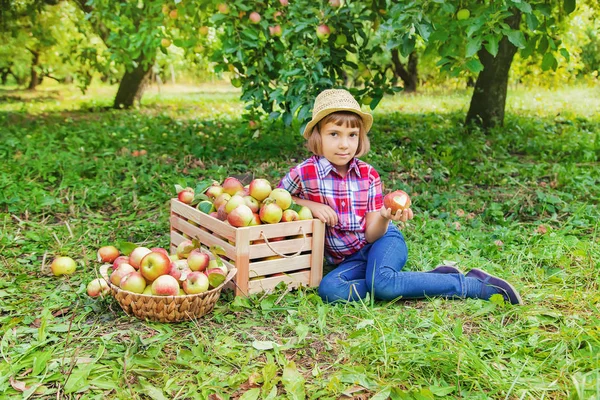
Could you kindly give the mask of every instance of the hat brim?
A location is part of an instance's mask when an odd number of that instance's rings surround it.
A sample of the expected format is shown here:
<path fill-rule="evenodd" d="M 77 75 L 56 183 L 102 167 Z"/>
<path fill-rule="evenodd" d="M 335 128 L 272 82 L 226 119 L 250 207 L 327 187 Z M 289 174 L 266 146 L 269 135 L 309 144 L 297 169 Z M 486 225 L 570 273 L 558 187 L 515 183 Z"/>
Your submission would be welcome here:
<path fill-rule="evenodd" d="M 324 109 L 315 115 L 312 119 L 306 126 L 304 130 L 303 135 L 305 139 L 309 139 L 310 136 L 315 125 L 326 116 L 335 112 L 343 111 L 344 112 L 351 112 L 356 114 L 360 116 L 363 121 L 364 128 L 366 133 L 370 132 L 373 122 L 373 118 L 371 114 L 360 111 L 353 108 L 345 108 L 341 107 L 339 108 L 330 108 Z"/>

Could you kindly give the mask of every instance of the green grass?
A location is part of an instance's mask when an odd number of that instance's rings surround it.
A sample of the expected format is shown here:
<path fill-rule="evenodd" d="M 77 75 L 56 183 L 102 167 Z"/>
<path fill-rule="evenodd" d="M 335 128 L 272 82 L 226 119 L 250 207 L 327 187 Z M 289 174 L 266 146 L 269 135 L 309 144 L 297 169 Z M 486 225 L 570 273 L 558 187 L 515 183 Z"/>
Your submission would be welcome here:
<path fill-rule="evenodd" d="M 149 90 L 139 110 L 106 112 L 116 88 L 96 87 L 86 97 L 67 87 L 42 87 L 38 94 L 0 90 L 0 338 L 0 398 L 26 398 L 39 395 L 45 398 L 128 399 L 258 398 L 499 399 L 600 399 L 600 247 L 599 243 L 600 157 L 600 106 L 596 88 L 510 91 L 505 126 L 488 134 L 466 131 L 461 124 L 470 99 L 468 93 L 458 91 L 386 98 L 375 113 L 371 153 L 364 159 L 379 168 L 386 188 L 404 188 L 412 195 L 416 217 L 404 230 L 410 248 L 409 270 L 427 270 L 446 260 L 457 261 L 464 270 L 479 266 L 508 279 L 520 289 L 526 305 L 519 307 L 473 300 L 453 301 L 439 299 L 338 305 L 323 304 L 313 289 L 236 298 L 225 292 L 213 313 L 198 321 L 175 324 L 149 323 L 127 317 L 113 299 L 93 300 L 85 294 L 86 283 L 96 275 L 95 251 L 99 246 L 121 240 L 165 248 L 169 242 L 169 199 L 174 195 L 174 183 L 191 184 L 202 178 L 222 179 L 231 174 L 250 172 L 275 182 L 298 161 L 308 156 L 297 128 L 266 122 L 254 133 L 240 117 L 244 109 L 236 92 L 218 84 L 213 87 Z M 80 263 L 78 273 L 58 279 L 48 274 L 49 261 L 58 254 L 70 255 Z M 147 149 L 147 156 L 132 157 L 133 150 Z"/>

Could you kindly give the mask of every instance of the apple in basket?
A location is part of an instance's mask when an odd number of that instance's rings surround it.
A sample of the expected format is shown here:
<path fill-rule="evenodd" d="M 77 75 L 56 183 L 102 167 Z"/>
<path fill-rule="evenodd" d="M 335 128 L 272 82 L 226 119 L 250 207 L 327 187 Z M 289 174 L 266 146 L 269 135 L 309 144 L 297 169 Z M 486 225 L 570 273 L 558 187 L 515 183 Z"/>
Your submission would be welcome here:
<path fill-rule="evenodd" d="M 202 272 L 198 271 L 194 271 L 188 275 L 183 283 L 183 289 L 186 294 L 193 294 L 202 293 L 207 291 L 209 287 L 209 278 Z"/>
<path fill-rule="evenodd" d="M 142 293 L 145 289 L 147 284 L 145 279 L 140 272 L 136 271 L 128 274 L 122 277 L 120 281 L 120 289 L 128 291 L 135 293 Z"/>
<path fill-rule="evenodd" d="M 207 275 L 210 287 L 215 288 L 222 284 L 225 280 L 227 275 L 226 271 L 225 273 L 221 268 L 214 268 L 206 271 L 206 275 Z"/>
<path fill-rule="evenodd" d="M 394 214 L 398 211 L 402 211 L 411 207 L 411 200 L 407 193 L 401 190 L 397 190 L 390 193 L 385 196 L 383 200 L 385 209 L 391 209 L 392 214 Z"/>
<path fill-rule="evenodd" d="M 162 296 L 175 296 L 179 295 L 179 283 L 175 278 L 170 275 L 163 275 L 156 278 L 152 284 L 152 288 L 151 290 L 153 295 Z"/>
<path fill-rule="evenodd" d="M 98 257 L 98 260 L 105 263 L 110 263 L 114 262 L 116 258 L 120 256 L 120 253 L 118 249 L 114 246 L 104 246 L 99 249 L 97 253 Z"/>
<path fill-rule="evenodd" d="M 129 264 L 129 257 L 127 256 L 120 256 L 116 258 L 113 263 L 113 270 L 116 270 L 120 265 L 125 263 L 128 264 Z"/>
<path fill-rule="evenodd" d="M 120 286 L 121 279 L 125 276 L 137 270 L 134 267 L 129 264 L 125 263 L 122 263 L 118 268 L 114 270 L 110 276 L 110 282 L 116 286 Z"/>
<path fill-rule="evenodd" d="M 190 253 L 187 259 L 187 263 L 190 270 L 195 271 L 203 271 L 207 268 L 210 261 L 210 257 L 207 253 L 203 252 L 199 249 L 193 249 Z"/>
<path fill-rule="evenodd" d="M 129 256 L 129 264 L 133 266 L 134 268 L 139 269 L 141 264 L 141 260 L 148 254 L 152 252 L 149 248 L 143 247 L 138 247 L 133 250 Z"/>
<path fill-rule="evenodd" d="M 159 277 L 165 275 L 169 273 L 171 268 L 171 262 L 170 258 L 166 255 L 162 253 L 158 252 L 150 252 L 141 260 L 140 271 L 144 278 L 148 281 L 154 281 Z"/>
<path fill-rule="evenodd" d="M 106 281 L 102 278 L 96 278 L 88 283 L 87 288 L 87 292 L 90 297 L 95 298 L 101 295 L 105 295 L 109 293 L 110 289 Z"/>

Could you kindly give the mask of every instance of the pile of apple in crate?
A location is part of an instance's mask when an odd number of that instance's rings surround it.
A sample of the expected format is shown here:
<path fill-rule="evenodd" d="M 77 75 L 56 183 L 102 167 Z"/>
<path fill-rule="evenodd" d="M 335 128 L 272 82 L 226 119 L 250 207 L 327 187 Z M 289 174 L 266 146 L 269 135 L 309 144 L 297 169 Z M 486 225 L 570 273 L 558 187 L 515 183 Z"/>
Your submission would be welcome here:
<path fill-rule="evenodd" d="M 177 197 L 171 200 L 171 252 L 181 247 L 200 246 L 200 251 L 212 251 L 228 269 L 237 268 L 237 274 L 232 285 L 238 296 L 263 291 L 270 291 L 283 282 L 289 288 L 318 285 L 322 276 L 324 233 L 324 224 L 313 217 L 310 209 L 296 204 L 289 192 L 280 188 L 274 188 L 268 180 L 256 177 L 246 187 L 237 178 L 229 176 L 223 182 L 200 182 L 195 188 L 176 186 Z"/>

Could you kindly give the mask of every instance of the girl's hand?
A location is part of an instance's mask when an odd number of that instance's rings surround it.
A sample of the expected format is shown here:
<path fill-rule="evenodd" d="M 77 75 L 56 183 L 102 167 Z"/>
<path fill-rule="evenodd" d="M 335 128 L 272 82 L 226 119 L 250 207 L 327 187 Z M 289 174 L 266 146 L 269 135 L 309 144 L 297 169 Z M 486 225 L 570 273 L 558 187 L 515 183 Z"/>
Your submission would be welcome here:
<path fill-rule="evenodd" d="M 329 206 L 324 204 L 313 202 L 309 207 L 314 217 L 320 220 L 326 224 L 330 226 L 335 226 L 338 222 L 338 216 L 336 212 Z"/>
<path fill-rule="evenodd" d="M 392 211 L 389 207 L 388 209 L 381 207 L 380 212 L 381 216 L 387 219 L 395 221 L 407 222 L 408 220 L 413 219 L 414 215 L 412 209 L 409 208 L 404 210 L 399 210 L 394 214 L 392 214 Z"/>

